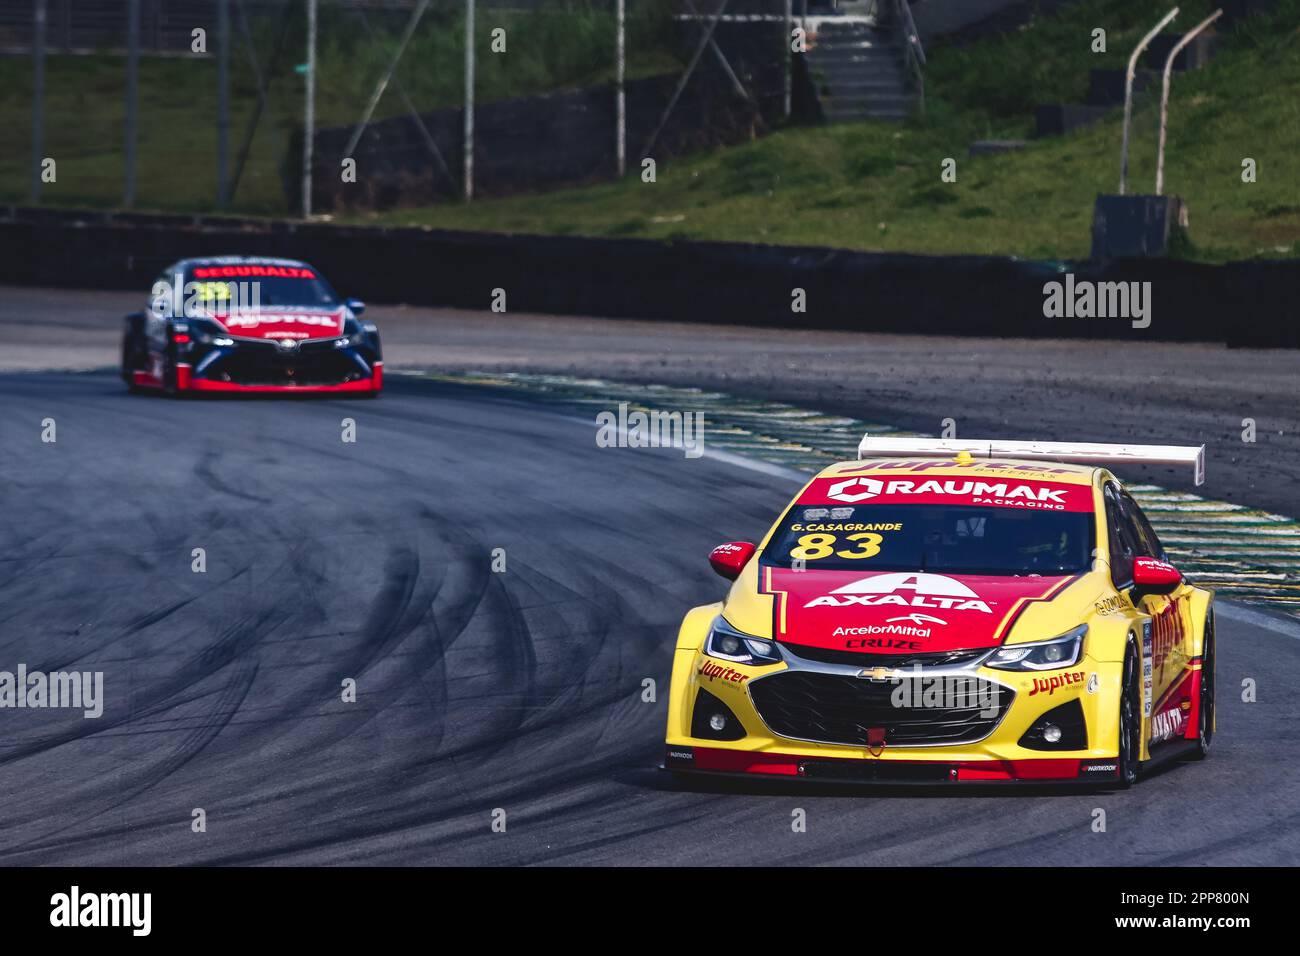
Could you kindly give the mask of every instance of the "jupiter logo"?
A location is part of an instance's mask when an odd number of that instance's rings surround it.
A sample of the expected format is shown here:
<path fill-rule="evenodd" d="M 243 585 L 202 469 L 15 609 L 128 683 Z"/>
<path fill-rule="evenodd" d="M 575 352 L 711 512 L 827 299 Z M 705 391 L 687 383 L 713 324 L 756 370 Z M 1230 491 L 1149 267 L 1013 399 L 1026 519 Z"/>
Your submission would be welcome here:
<path fill-rule="evenodd" d="M 1027 695 L 1031 697 L 1040 694 L 1053 695 L 1057 689 L 1081 683 L 1084 679 L 1084 672 L 1070 672 L 1054 675 L 1049 678 L 1033 678 L 1033 687 Z"/>

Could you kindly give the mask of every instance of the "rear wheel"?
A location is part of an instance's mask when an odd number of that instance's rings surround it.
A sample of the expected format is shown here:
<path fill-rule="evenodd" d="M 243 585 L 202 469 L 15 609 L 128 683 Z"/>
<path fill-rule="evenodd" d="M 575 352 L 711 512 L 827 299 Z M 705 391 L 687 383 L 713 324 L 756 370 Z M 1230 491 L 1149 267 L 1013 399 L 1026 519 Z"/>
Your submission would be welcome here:
<path fill-rule="evenodd" d="M 1140 753 L 1141 718 L 1140 703 L 1140 658 L 1136 641 L 1130 636 L 1125 653 L 1122 674 L 1118 729 L 1118 745 L 1119 788 L 1126 789 L 1137 781 Z"/>
<path fill-rule="evenodd" d="M 1203 759 L 1208 755 L 1214 731 L 1215 703 L 1215 638 L 1213 612 L 1207 615 L 1204 637 L 1201 668 L 1199 676 L 1199 713 L 1197 746 L 1193 754 L 1195 759 Z"/>

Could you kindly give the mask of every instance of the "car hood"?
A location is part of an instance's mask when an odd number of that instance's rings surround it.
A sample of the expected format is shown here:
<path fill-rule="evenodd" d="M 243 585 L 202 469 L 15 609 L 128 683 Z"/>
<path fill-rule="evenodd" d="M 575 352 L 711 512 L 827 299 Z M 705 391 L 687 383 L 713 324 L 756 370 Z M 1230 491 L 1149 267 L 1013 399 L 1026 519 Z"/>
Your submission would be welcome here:
<path fill-rule="evenodd" d="M 341 308 L 335 310 L 277 307 L 212 316 L 213 320 L 221 324 L 231 335 L 250 338 L 281 340 L 286 339 L 301 340 L 337 337 L 343 332 L 346 311 Z"/>
<path fill-rule="evenodd" d="M 1080 576 L 995 576 L 886 571 L 804 571 L 762 566 L 754 577 L 755 600 L 770 594 L 773 637 L 785 643 L 833 650 L 883 654 L 932 652 L 1001 646 L 1024 611 L 1036 604 L 1053 601 Z M 732 599 L 745 600 L 733 590 Z"/>

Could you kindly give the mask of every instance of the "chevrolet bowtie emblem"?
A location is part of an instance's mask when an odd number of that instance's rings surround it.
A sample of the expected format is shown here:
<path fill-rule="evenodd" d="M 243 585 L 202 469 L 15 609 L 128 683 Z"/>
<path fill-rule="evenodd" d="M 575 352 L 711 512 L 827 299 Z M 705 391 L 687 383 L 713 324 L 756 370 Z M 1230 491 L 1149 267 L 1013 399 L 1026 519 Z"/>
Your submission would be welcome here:
<path fill-rule="evenodd" d="M 879 682 L 883 682 L 891 679 L 892 672 L 891 669 L 884 667 L 875 667 L 859 671 L 856 676 L 860 679 L 864 679 Z"/>

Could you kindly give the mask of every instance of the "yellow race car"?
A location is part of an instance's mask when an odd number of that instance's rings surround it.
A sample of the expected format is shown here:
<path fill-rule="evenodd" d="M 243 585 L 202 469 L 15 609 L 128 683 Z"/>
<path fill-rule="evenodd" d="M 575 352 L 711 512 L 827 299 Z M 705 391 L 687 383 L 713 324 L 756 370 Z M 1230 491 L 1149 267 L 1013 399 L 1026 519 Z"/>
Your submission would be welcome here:
<path fill-rule="evenodd" d="M 1193 586 L 1169 563 L 1148 519 L 1107 466 L 1126 463 L 1187 466 L 1203 481 L 1204 448 L 882 438 L 865 437 L 857 460 L 832 465 L 811 479 L 761 541 L 722 544 L 709 558 L 716 572 L 733 581 L 725 601 L 688 611 L 676 642 L 667 722 L 665 768 L 671 771 L 880 783 L 1080 782 L 1127 788 L 1142 768 L 1171 757 L 1206 755 L 1214 732 L 1214 624 L 1211 592 Z"/>

